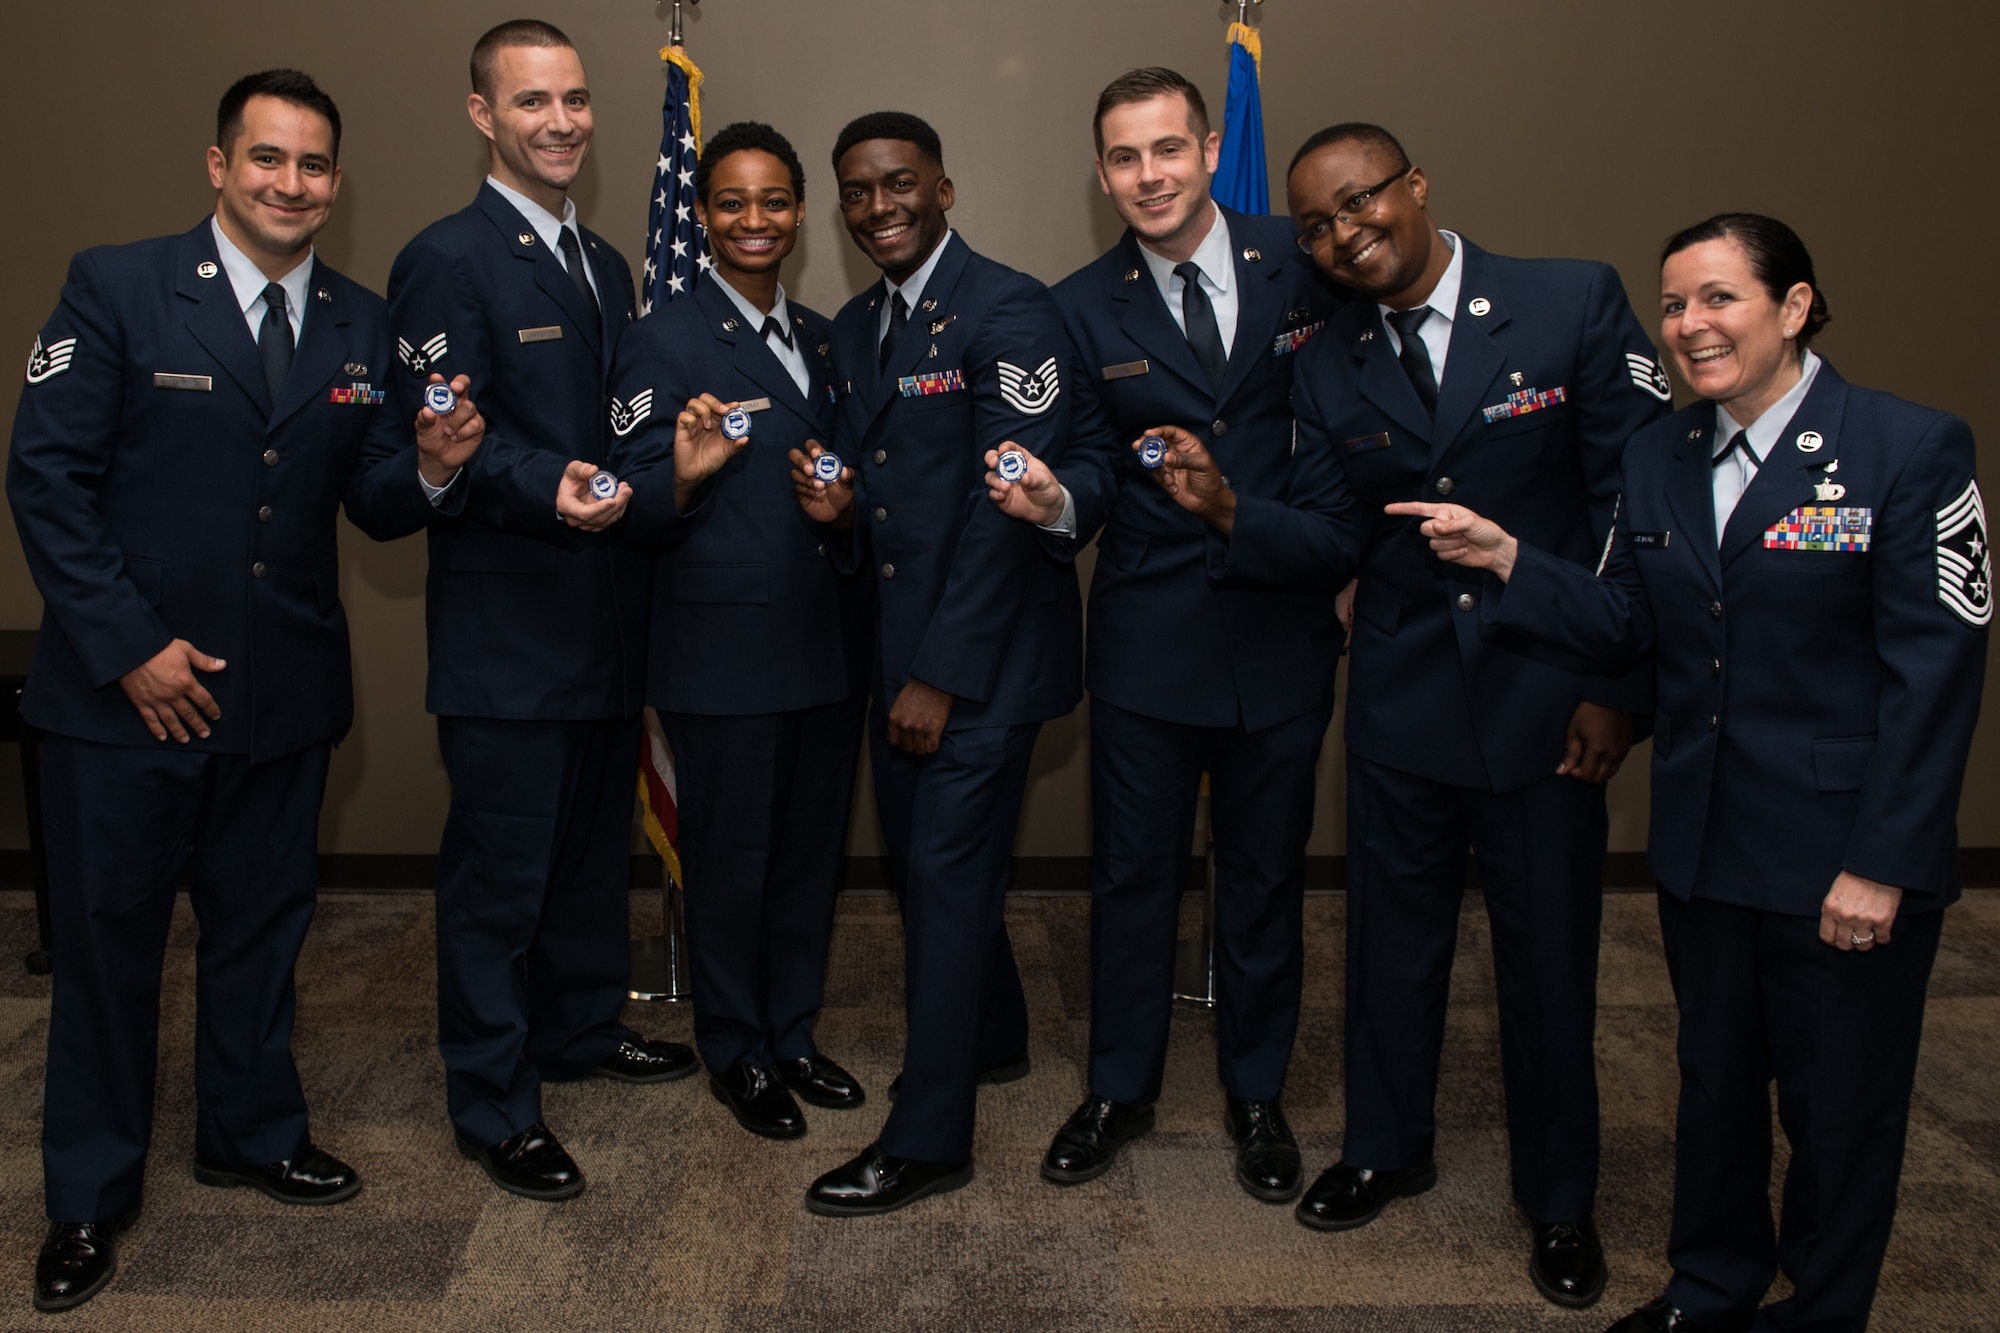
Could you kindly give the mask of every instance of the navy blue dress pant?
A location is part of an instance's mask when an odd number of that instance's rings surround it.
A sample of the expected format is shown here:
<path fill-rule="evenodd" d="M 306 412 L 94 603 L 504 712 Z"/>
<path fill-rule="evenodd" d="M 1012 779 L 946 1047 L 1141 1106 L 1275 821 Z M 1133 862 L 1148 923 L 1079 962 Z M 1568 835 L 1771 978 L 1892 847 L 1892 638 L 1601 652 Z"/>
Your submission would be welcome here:
<path fill-rule="evenodd" d="M 638 720 L 530 721 L 440 716 L 437 726 L 452 797 L 440 847 L 436 901 L 440 1049 L 446 1067 L 449 1114 L 454 1125 L 479 1144 L 496 1143 L 541 1120 L 540 1081 L 580 1077 L 612 1054 L 627 1034 L 620 1019 L 629 984 L 629 862 L 640 732 Z"/>
<path fill-rule="evenodd" d="M 1662 891 L 1658 909 L 1680 1017 L 1678 1057 L 1681 1072 L 1668 1299 L 1705 1325 L 1741 1327 L 1756 1310 L 1751 1329 L 1857 1333 L 1866 1326 L 1895 1211 L 1928 982 L 1940 939 L 1943 912 L 1904 912 L 1894 921 L 1891 944 L 1844 953 L 1818 939 L 1819 920 L 1702 900 L 1681 901 Z M 1779 1121 L 1791 1148 L 1778 1224 L 1772 1225 L 1769 1184 L 1773 1163 L 1771 1084 L 1776 1080 Z M 1791 1295 L 1758 1311 L 1757 1306 L 1781 1269 L 1794 1286 Z"/>
<path fill-rule="evenodd" d="M 1240 727 L 1206 728 L 1152 718 L 1093 698 L 1090 715 L 1093 827 L 1090 1091 L 1122 1103 L 1148 1104 L 1160 1096 L 1169 1035 L 1179 916 L 1201 774 L 1208 772 L 1216 877 L 1214 943 L 1218 1077 L 1227 1093 L 1253 1100 L 1279 1099 L 1299 1023 L 1303 965 L 1304 856 L 1313 818 L 1315 771 L 1332 704 L 1250 733 Z"/>
<path fill-rule="evenodd" d="M 1506 793 L 1445 785 L 1349 754 L 1345 1161 L 1361 1168 L 1392 1171 L 1417 1166 L 1434 1154 L 1436 1097 L 1450 979 L 1470 851 L 1475 854 L 1491 932 L 1514 1199 L 1529 1217 L 1542 1222 L 1576 1221 L 1593 1213 L 1599 1162 L 1599 1122 L 1594 1052 L 1596 985 L 1607 821 L 1604 788 L 1556 775 Z"/>
<path fill-rule="evenodd" d="M 1019 815 L 1039 723 L 944 731 L 937 753 L 917 758 L 889 746 L 880 709 L 870 720 L 871 762 L 893 884 L 898 892 L 905 934 L 906 1043 L 900 1092 L 878 1141 L 889 1155 L 933 1162 L 964 1162 L 971 1158 L 978 1069 L 1025 1050 L 1028 1036 L 1027 1007 L 1003 918 Z"/>
<path fill-rule="evenodd" d="M 54 960 L 42 1147 L 47 1214 L 52 1220 L 85 1221 L 116 1217 L 139 1202 L 152 1126 L 163 964 L 178 876 L 185 866 L 199 934 L 196 950 L 196 1155 L 206 1160 L 240 1166 L 292 1158 L 308 1141 L 307 1106 L 290 1047 L 295 1008 L 294 966 L 314 912 L 318 820 L 332 746 L 329 740 L 268 763 L 171 747 L 124 749 L 51 734 L 43 745 L 43 790 Z"/>
<path fill-rule="evenodd" d="M 833 704 L 785 713 L 745 715 L 661 714 L 678 777 L 679 853 L 686 882 L 684 902 L 693 975 L 693 1027 L 702 1061 L 713 1072 L 746 1062 L 764 1067 L 817 1054 L 812 1030 L 822 1001 L 837 884 L 860 745 L 866 695 Z"/>

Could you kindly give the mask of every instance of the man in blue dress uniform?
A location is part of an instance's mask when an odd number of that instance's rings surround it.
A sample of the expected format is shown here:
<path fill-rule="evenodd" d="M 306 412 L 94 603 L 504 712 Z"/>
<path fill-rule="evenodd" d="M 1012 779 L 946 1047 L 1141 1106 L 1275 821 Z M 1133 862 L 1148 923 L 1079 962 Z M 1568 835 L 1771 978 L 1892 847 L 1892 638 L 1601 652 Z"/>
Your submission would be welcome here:
<path fill-rule="evenodd" d="M 405 399 L 414 402 L 433 370 L 468 376 L 491 429 L 486 445 L 463 471 L 425 474 L 437 515 L 430 532 L 428 710 L 435 714 L 453 797 L 440 848 L 437 894 L 440 1041 L 457 1144 L 504 1190 L 534 1199 L 567 1199 L 585 1186 L 581 1171 L 541 1119 L 540 1082 L 592 1075 L 654 1083 L 693 1073 L 694 1055 L 684 1044 L 644 1041 L 620 1022 L 629 976 L 628 870 L 652 560 L 603 531 L 623 513 L 631 488 L 593 499 L 587 482 L 608 455 L 604 386 L 613 350 L 634 313 L 629 268 L 610 244 L 578 225 L 567 192 L 591 146 L 591 98 L 580 59 L 564 34 L 546 23 L 522 19 L 493 28 L 474 47 L 468 113 L 489 144 L 490 173 L 471 206 L 428 227 L 397 256 L 389 281 Z"/>
<path fill-rule="evenodd" d="M 393 346 L 384 302 L 319 262 L 311 248 L 338 195 L 340 120 L 333 102 L 302 72 L 278 69 L 240 79 L 222 99 L 208 169 L 217 209 L 187 234 L 81 252 L 29 358 L 8 464 L 8 498 L 45 611 L 21 712 L 43 732 L 44 798 L 55 956 L 42 1147 L 49 1231 L 36 1266 L 35 1306 L 62 1311 L 87 1301 L 113 1277 L 115 1236 L 137 1218 L 152 1126 L 161 972 L 178 877 L 185 867 L 198 923 L 195 1179 L 210 1186 L 248 1185 L 286 1204 L 338 1204 L 361 1188 L 358 1173 L 313 1144 L 292 1046 L 295 962 L 314 910 L 317 823 L 332 749 L 353 720 L 348 635 L 338 593 L 337 510 L 380 540 L 417 532 L 429 517 L 416 466 L 458 467 L 479 447 L 481 424 L 468 397 L 446 415 L 406 413 L 375 386 L 392 370 Z"/>
<path fill-rule="evenodd" d="M 907 1041 L 899 1098 L 876 1144 L 811 1186 L 807 1207 L 836 1217 L 884 1212 L 969 1182 L 976 1085 L 1027 1072 L 1027 1009 L 1001 917 L 1018 817 L 1039 724 L 1068 712 L 1080 698 L 1081 611 L 1073 566 L 1046 548 L 1053 542 L 1001 513 L 985 499 L 986 455 L 1013 438 L 1057 463 L 1070 430 L 1072 353 L 1050 294 L 1039 282 L 974 253 L 945 221 L 954 198 L 936 132 L 916 117 L 887 111 L 862 117 L 843 129 L 833 153 L 839 201 L 851 236 L 885 276 L 841 310 L 835 321 L 836 445 L 848 466 L 831 485 L 797 472 L 808 513 L 837 525 L 829 543 L 845 564 L 868 563 L 877 582 L 870 749 L 878 805 L 905 924 Z"/>

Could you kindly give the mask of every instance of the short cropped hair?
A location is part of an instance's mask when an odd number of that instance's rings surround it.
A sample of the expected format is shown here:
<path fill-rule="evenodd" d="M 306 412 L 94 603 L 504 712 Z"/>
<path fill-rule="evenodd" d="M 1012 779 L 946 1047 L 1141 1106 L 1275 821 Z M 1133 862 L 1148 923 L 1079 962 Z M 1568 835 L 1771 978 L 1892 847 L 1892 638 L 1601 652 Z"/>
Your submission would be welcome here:
<path fill-rule="evenodd" d="M 1177 95 L 1185 99 L 1188 109 L 1190 126 L 1198 142 L 1205 141 L 1211 127 L 1204 98 L 1195 84 L 1174 70 L 1163 67 L 1143 67 L 1128 71 L 1114 80 L 1100 93 L 1094 114 L 1093 129 L 1097 151 L 1101 155 L 1104 149 L 1102 123 L 1108 112 L 1119 106 Z"/>
<path fill-rule="evenodd" d="M 907 142 L 915 145 L 923 159 L 942 170 L 943 162 L 941 141 L 936 131 L 926 122 L 915 115 L 898 111 L 879 111 L 863 115 L 849 122 L 838 135 L 832 153 L 832 163 L 837 173 L 842 157 L 856 144 L 873 139 L 889 139 Z"/>
<path fill-rule="evenodd" d="M 805 193 L 805 177 L 802 165 L 791 143 L 770 125 L 759 122 L 741 121 L 727 125 L 710 137 L 697 163 L 695 182 L 696 195 L 705 204 L 708 199 L 710 181 L 715 167 L 730 155 L 745 151 L 761 151 L 776 157 L 789 170 L 794 196 L 802 200 Z"/>
<path fill-rule="evenodd" d="M 293 69 L 279 68 L 248 75 L 236 81 L 224 94 L 218 106 L 216 144 L 227 159 L 235 139 L 243 132 L 245 108 L 250 99 L 257 96 L 269 96 L 320 114 L 328 121 L 332 131 L 334 160 L 337 164 L 342 129 L 340 115 L 334 102 L 307 73 Z"/>
<path fill-rule="evenodd" d="M 1408 168 L 1410 160 L 1404 148 L 1393 134 L 1379 125 L 1363 122 L 1344 122 L 1323 129 L 1310 136 L 1295 153 L 1287 169 L 1287 175 L 1305 158 L 1319 149 L 1344 142 L 1357 142 L 1376 148 Z"/>
<path fill-rule="evenodd" d="M 1759 283 L 1774 301 L 1781 302 L 1793 286 L 1801 282 L 1812 288 L 1812 301 L 1795 341 L 1802 351 L 1832 318 L 1826 298 L 1816 278 L 1812 259 L 1800 237 L 1787 225 L 1774 218 L 1744 211 L 1718 214 L 1673 234 L 1663 245 L 1660 258 L 1662 266 L 1672 255 L 1710 240 L 1729 239 L 1741 246 Z"/>
<path fill-rule="evenodd" d="M 490 103 L 496 93 L 495 74 L 498 53 L 503 49 L 519 47 L 552 48 L 573 48 L 573 44 L 562 30 L 545 21 L 530 19 L 518 19 L 502 23 L 488 30 L 475 44 L 470 61 L 471 88 Z"/>

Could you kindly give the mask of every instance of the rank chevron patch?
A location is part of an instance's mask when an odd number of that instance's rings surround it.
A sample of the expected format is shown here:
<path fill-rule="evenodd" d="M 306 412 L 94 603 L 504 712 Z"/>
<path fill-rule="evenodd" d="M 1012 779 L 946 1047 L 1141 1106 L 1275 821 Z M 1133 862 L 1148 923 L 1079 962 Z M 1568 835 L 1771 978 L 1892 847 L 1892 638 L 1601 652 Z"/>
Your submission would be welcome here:
<path fill-rule="evenodd" d="M 27 362 L 25 377 L 28 384 L 39 384 L 69 370 L 76 348 L 77 338 L 71 337 L 51 342 L 45 347 L 38 334 Z"/>
<path fill-rule="evenodd" d="M 1041 415 L 1051 408 L 1061 392 L 1056 358 L 1050 356 L 1031 373 L 1003 360 L 996 363 L 1001 393 L 1006 402 L 1025 415 Z"/>
<path fill-rule="evenodd" d="M 436 362 L 444 358 L 448 351 L 447 334 L 440 332 L 424 342 L 420 347 L 413 347 L 409 341 L 399 336 L 397 340 L 397 355 L 414 376 L 423 377 L 432 370 Z"/>
<path fill-rule="evenodd" d="M 617 437 L 625 437 L 651 414 L 653 402 L 653 390 L 649 388 L 636 393 L 629 401 L 621 401 L 614 396 L 610 402 L 610 423 Z"/>
<path fill-rule="evenodd" d="M 1989 625 L 1993 614 L 1992 562 L 1982 496 L 1974 479 L 1952 502 L 1936 512 L 1938 535 L 1936 554 L 1938 573 L 1938 601 L 1967 623 L 1976 627 Z"/>

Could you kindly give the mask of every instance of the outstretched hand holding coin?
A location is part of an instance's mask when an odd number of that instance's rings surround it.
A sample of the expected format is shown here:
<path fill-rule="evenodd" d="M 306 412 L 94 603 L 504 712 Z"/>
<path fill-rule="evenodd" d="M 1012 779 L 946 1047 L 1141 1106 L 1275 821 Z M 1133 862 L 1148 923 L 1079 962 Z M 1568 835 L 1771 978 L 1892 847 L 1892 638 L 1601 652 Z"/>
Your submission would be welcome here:
<path fill-rule="evenodd" d="M 442 375 L 433 373 L 424 393 L 424 402 L 416 417 L 415 430 L 420 475 L 434 488 L 447 485 L 481 445 L 486 424 L 468 395 L 470 380 L 462 374 L 447 383 Z"/>
<path fill-rule="evenodd" d="M 793 467 L 792 477 L 799 504 L 809 518 L 844 531 L 852 527 L 853 519 L 854 475 L 838 455 L 827 450 L 815 440 L 808 440 L 804 451 L 793 449 L 787 453 Z"/>
<path fill-rule="evenodd" d="M 677 417 L 674 444 L 675 499 L 677 511 L 686 512 L 697 489 L 748 445 L 753 419 L 737 402 L 725 403 L 707 392 L 689 401 Z"/>

